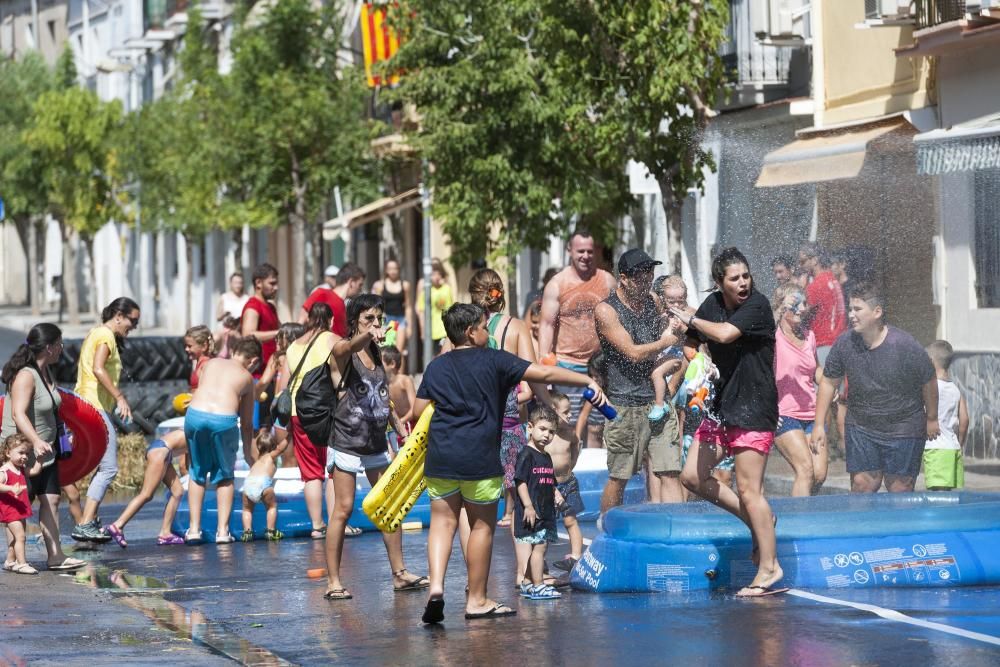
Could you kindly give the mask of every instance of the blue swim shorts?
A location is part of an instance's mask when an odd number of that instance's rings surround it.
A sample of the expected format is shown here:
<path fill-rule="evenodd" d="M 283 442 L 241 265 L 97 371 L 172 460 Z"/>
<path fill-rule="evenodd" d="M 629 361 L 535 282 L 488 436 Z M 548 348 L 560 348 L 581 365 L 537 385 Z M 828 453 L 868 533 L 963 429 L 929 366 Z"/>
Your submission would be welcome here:
<path fill-rule="evenodd" d="M 877 472 L 902 477 L 914 478 L 919 474 L 926 438 L 899 438 L 876 433 L 849 423 L 845 427 L 845 441 L 846 465 L 848 473 Z"/>
<path fill-rule="evenodd" d="M 191 479 L 202 485 L 209 483 L 214 484 L 233 479 L 233 472 L 240 440 L 237 416 L 209 413 L 188 407 L 185 417 L 185 435 L 187 439 L 191 459 L 190 474 Z"/>

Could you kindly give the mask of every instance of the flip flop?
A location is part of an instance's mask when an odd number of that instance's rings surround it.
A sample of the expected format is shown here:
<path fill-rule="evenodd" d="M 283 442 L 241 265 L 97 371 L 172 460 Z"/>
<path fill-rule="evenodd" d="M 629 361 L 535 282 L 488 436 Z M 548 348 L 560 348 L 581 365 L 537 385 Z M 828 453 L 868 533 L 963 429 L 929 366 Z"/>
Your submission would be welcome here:
<path fill-rule="evenodd" d="M 433 598 L 428 601 L 421 619 L 424 624 L 434 624 L 441 623 L 444 619 L 444 609 L 445 603 L 442 598 Z"/>
<path fill-rule="evenodd" d="M 485 612 L 479 613 L 472 613 L 466 612 L 464 617 L 468 620 L 495 618 L 517 615 L 517 611 L 513 610 L 503 603 L 496 603 L 496 605 L 491 609 Z M 507 611 L 500 611 L 504 609 Z"/>
<path fill-rule="evenodd" d="M 421 590 L 428 588 L 430 584 L 428 576 L 420 576 L 418 578 L 408 582 L 402 586 L 397 587 L 393 587 L 394 592 L 403 592 Z"/>
<path fill-rule="evenodd" d="M 757 585 L 745 586 L 743 590 L 756 590 L 762 592 L 751 594 L 742 594 L 742 591 L 736 593 L 735 597 L 740 598 L 754 598 L 780 594 L 788 592 L 791 589 L 787 587 L 779 588 L 774 588 Z"/>
<path fill-rule="evenodd" d="M 349 525 L 345 527 L 345 537 L 354 537 L 359 536 L 363 534 L 363 530 L 357 527 Z"/>
<path fill-rule="evenodd" d="M 61 562 L 55 565 L 49 564 L 46 568 L 51 571 L 69 571 L 78 569 L 87 565 L 86 561 L 68 557 Z"/>
<path fill-rule="evenodd" d="M 341 588 L 339 589 L 333 589 L 329 590 L 324 593 L 324 598 L 328 600 L 348 600 L 354 598 L 347 589 Z"/>

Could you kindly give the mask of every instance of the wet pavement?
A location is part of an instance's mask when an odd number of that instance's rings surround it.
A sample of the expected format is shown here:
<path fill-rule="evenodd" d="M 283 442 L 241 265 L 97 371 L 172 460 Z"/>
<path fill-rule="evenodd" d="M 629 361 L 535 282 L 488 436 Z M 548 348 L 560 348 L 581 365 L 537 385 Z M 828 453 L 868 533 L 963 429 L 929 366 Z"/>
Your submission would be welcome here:
<path fill-rule="evenodd" d="M 0 664 L 161 664 L 165 658 L 182 664 L 413 664 L 496 664 L 525 659 L 540 664 L 600 665 L 623 661 L 659 663 L 686 660 L 698 664 L 813 665 L 886 664 L 986 665 L 1000 663 L 1000 588 L 912 590 L 818 591 L 753 600 L 738 600 L 727 594 L 591 594 L 567 592 L 562 600 L 545 602 L 520 601 L 513 589 L 513 557 L 509 538 L 498 538 L 489 594 L 519 609 L 514 618 L 474 621 L 463 619 L 464 571 L 456 545 L 446 589 L 446 621 L 439 627 L 424 627 L 418 622 L 426 599 L 422 592 L 394 593 L 382 540 L 372 533 L 346 541 L 344 580 L 355 596 L 351 601 L 324 600 L 325 579 L 307 579 L 306 569 L 324 566 L 322 542 L 305 540 L 191 547 L 158 547 L 152 542 L 161 507 L 149 506 L 129 528 L 130 548 L 107 545 L 96 552 L 74 554 L 95 560 L 96 567 L 74 577 L 44 572 L 37 577 L 0 576 L 3 622 L 0 626 Z M 425 531 L 404 534 L 404 549 L 410 571 L 426 573 Z M 568 550 L 562 543 L 550 549 L 551 562 Z M 41 551 L 32 545 L 33 560 L 38 561 Z M 115 508 L 105 507 L 102 513 L 111 517 Z"/>

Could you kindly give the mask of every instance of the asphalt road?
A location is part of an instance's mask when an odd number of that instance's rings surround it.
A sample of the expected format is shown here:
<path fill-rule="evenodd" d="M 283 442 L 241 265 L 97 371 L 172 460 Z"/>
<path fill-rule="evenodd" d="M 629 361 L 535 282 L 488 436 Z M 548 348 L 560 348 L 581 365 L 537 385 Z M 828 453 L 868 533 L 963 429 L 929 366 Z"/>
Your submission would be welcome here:
<path fill-rule="evenodd" d="M 3 327 L 0 327 L 0 365 L 5 364 L 7 360 L 11 357 L 21 343 L 24 341 L 25 333 L 20 331 Z"/>

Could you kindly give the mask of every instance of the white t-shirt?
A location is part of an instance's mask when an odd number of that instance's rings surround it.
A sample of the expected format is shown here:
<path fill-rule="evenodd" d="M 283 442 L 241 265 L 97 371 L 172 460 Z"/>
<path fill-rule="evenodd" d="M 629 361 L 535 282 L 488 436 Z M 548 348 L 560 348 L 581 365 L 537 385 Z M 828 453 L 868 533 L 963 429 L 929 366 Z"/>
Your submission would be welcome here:
<path fill-rule="evenodd" d="M 243 308 L 249 299 L 249 293 L 239 297 L 230 291 L 226 291 L 221 297 L 223 308 L 223 312 L 228 314 L 236 318 L 240 318 L 242 314 Z"/>
<path fill-rule="evenodd" d="M 960 391 L 955 383 L 938 379 L 938 417 L 941 433 L 938 438 L 926 442 L 925 449 L 960 450 L 958 435 L 958 415 L 961 396 Z"/>

